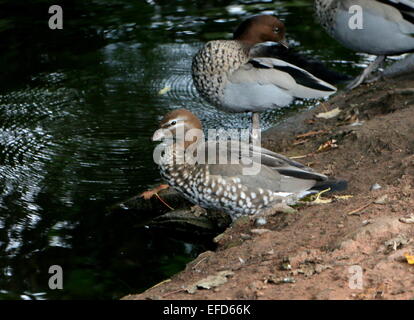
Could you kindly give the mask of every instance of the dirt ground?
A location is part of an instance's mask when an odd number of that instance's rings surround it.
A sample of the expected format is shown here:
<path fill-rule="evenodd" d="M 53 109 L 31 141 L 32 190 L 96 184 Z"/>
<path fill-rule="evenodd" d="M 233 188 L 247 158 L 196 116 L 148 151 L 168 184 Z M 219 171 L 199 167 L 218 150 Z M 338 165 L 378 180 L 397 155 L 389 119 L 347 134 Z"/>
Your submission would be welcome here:
<path fill-rule="evenodd" d="M 123 299 L 376 299 L 414 299 L 414 265 L 408 263 L 410 255 L 414 254 L 414 76 L 363 85 L 349 93 L 340 93 L 311 111 L 303 113 L 264 133 L 262 138 L 265 147 L 295 158 L 323 173 L 348 180 L 348 189 L 340 194 L 353 197 L 335 197 L 331 194 L 321 196 L 322 202 L 300 204 L 295 210 L 277 212 L 267 217 L 265 225 L 251 218 L 240 219 L 215 240 L 218 244 L 216 250 L 202 253 L 181 272 L 173 277 L 140 294 L 127 296 Z M 336 117 L 329 119 L 316 118 L 317 114 L 324 113 L 338 108 L 342 111 Z"/>

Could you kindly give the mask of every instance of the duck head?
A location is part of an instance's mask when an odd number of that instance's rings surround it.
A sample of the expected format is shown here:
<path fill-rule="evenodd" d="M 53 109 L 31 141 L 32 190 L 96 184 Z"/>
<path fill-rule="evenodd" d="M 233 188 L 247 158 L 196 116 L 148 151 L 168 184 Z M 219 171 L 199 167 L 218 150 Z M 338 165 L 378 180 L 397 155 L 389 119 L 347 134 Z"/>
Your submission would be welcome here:
<path fill-rule="evenodd" d="M 287 48 L 288 46 L 285 37 L 285 28 L 284 23 L 277 18 L 271 15 L 257 15 L 242 22 L 236 30 L 233 35 L 233 40 L 238 40 L 250 46 L 253 46 L 258 43 L 266 42 L 270 41 L 279 43 Z"/>
<path fill-rule="evenodd" d="M 159 128 L 155 131 L 152 137 L 152 141 L 159 141 L 164 140 L 170 138 L 174 139 L 177 143 L 184 143 L 184 146 L 191 144 L 195 141 L 199 134 L 202 134 L 202 125 L 200 121 L 194 114 L 189 111 L 185 109 L 177 109 L 166 114 L 159 124 Z"/>

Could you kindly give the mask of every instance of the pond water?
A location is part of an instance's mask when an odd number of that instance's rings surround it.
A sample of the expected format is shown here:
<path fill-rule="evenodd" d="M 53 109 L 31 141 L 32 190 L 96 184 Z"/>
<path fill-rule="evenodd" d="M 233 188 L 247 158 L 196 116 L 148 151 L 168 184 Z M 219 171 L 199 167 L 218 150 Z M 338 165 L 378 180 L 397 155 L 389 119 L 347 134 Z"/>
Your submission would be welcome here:
<path fill-rule="evenodd" d="M 185 107 L 195 112 L 207 127 L 248 127 L 248 118 L 243 115 L 226 114 L 218 111 L 201 100 L 193 86 L 190 73 L 191 58 L 204 42 L 211 39 L 228 38 L 239 22 L 252 14 L 273 12 L 288 25 L 287 39 L 298 51 L 319 59 L 335 70 L 355 74 L 371 57 L 350 52 L 328 37 L 312 17 L 312 1 L 287 1 L 123 0 L 62 2 L 64 17 L 64 29 L 51 31 L 47 28 L 48 8 L 41 0 L 16 4 L 12 1 L 2 1 L 0 8 L 0 70 L 0 234 L 0 299 L 116 299 L 126 294 L 140 292 L 179 271 L 204 248 L 200 245 L 187 243 L 150 231 L 138 217 L 111 213 L 105 208 L 137 194 L 160 181 L 158 169 L 152 160 L 153 145 L 150 138 L 160 118 L 171 109 Z M 50 290 L 48 286 L 50 265 L 61 265 L 64 273 L 64 290 Z M 268 127 L 304 106 L 300 105 L 280 112 L 268 112 L 263 117 L 264 126 Z M 166 87 L 171 89 L 163 95 L 158 92 Z"/>

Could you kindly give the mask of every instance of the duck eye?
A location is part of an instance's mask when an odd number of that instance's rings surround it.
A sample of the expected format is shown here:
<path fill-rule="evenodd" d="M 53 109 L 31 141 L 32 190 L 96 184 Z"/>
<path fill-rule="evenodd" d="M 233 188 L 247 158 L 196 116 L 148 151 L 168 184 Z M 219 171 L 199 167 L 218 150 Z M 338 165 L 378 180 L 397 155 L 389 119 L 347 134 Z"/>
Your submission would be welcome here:
<path fill-rule="evenodd" d="M 170 125 L 175 125 L 176 123 L 175 119 L 174 121 L 171 122 Z"/>
<path fill-rule="evenodd" d="M 274 30 L 275 33 L 278 33 L 280 31 L 279 28 L 276 27 Z"/>

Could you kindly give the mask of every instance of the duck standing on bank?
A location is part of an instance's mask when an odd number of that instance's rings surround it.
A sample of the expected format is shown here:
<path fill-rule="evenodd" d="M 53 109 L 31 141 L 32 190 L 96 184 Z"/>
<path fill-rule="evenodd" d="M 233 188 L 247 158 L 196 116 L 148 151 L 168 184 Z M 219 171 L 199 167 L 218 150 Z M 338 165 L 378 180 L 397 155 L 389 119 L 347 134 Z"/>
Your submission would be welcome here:
<path fill-rule="evenodd" d="M 397 55 L 410 52 L 414 52 L 414 1 L 410 0 L 315 0 L 314 4 L 316 16 L 320 23 L 330 35 L 346 47 L 354 51 L 377 55 L 377 58 L 365 69 L 361 75 L 348 85 L 347 89 L 353 89 L 363 82 L 384 60 L 386 55 Z M 360 21 L 354 20 L 350 24 L 350 19 L 357 19 L 358 9 L 363 14 L 359 17 Z"/>
<path fill-rule="evenodd" d="M 260 130 L 260 120 L 259 113 L 265 110 L 287 106 L 296 98 L 320 98 L 328 96 L 336 92 L 336 88 L 328 83 L 317 78 L 308 72 L 296 66 L 279 59 L 267 57 L 259 57 L 251 55 L 251 51 L 257 44 L 265 42 L 276 42 L 285 43 L 285 28 L 283 23 L 275 17 L 270 15 L 257 15 L 243 22 L 237 29 L 232 40 L 217 40 L 206 43 L 193 59 L 192 68 L 192 75 L 195 86 L 202 97 L 219 109 L 229 112 L 252 112 L 251 137 L 253 129 Z"/>
<path fill-rule="evenodd" d="M 163 154 L 158 160 L 162 177 L 183 196 L 191 202 L 204 208 L 224 211 L 230 215 L 233 220 L 243 215 L 250 215 L 259 213 L 263 210 L 278 203 L 292 204 L 300 198 L 310 193 L 329 188 L 333 191 L 337 191 L 345 189 L 347 185 L 346 181 L 333 179 L 314 171 L 310 168 L 264 148 L 255 148 L 254 151 L 259 160 L 259 171 L 253 175 L 244 175 L 243 170 L 248 164 L 230 162 L 208 163 L 205 158 L 211 152 L 216 153 L 215 159 L 221 159 L 220 153 L 239 152 L 240 144 L 235 151 L 227 145 L 223 148 L 222 142 L 198 140 L 186 141 L 183 137 L 188 137 L 187 133 L 197 130 L 202 131 L 202 124 L 196 116 L 187 110 L 179 109 L 168 113 L 160 122 L 159 129 L 154 132 L 152 140 L 157 141 L 172 139 L 173 143 L 163 145 Z M 200 147 L 200 143 L 204 143 L 201 147 L 206 148 L 205 157 L 198 158 L 196 162 L 189 162 L 184 158 L 187 153 L 179 151 L 186 151 L 190 148 Z M 250 144 L 246 147 L 253 148 Z M 226 159 L 231 159 L 228 155 Z"/>

